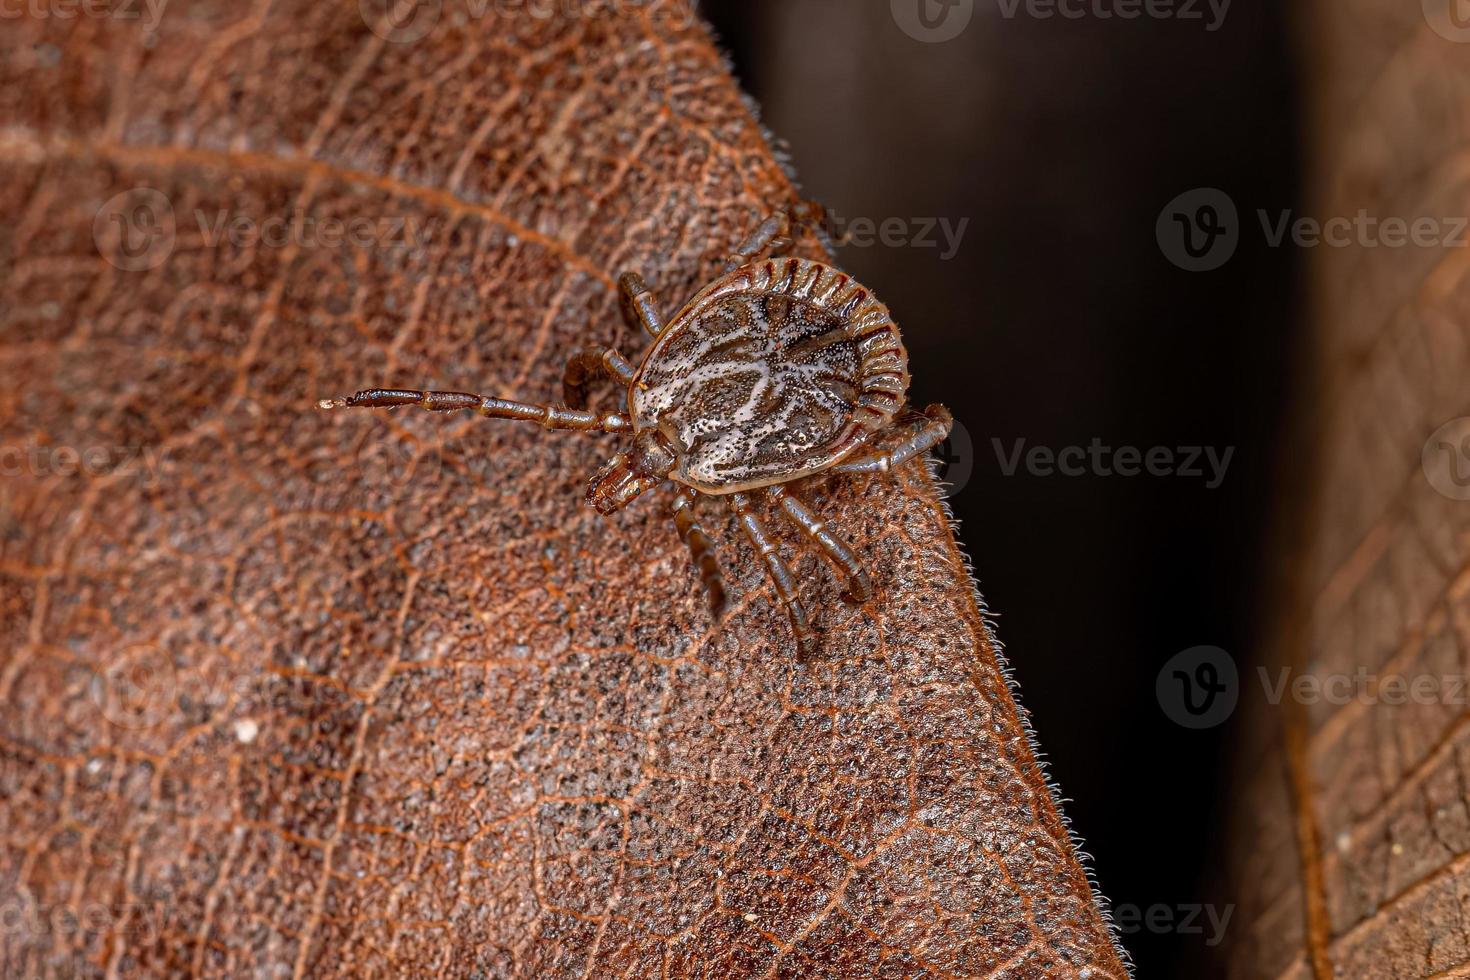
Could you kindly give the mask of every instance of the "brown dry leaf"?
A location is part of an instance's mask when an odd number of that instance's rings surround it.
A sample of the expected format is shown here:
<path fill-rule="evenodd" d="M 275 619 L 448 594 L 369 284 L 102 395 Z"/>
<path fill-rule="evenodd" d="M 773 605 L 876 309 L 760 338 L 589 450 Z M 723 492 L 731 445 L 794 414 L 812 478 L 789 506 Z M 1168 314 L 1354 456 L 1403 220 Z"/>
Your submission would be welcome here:
<path fill-rule="evenodd" d="M 1313 5 L 1315 218 L 1346 217 L 1356 227 L 1336 226 L 1352 244 L 1311 250 L 1316 410 L 1296 474 L 1312 488 L 1296 526 L 1301 530 L 1273 667 L 1245 678 L 1245 692 L 1280 733 L 1251 756 L 1239 854 L 1243 880 L 1233 975 L 1251 978 L 1470 976 L 1470 928 L 1465 913 L 1470 884 L 1470 814 L 1466 775 L 1470 762 L 1470 688 L 1470 491 L 1470 257 L 1464 224 L 1470 201 L 1463 149 L 1470 132 L 1470 32 L 1450 18 L 1451 4 L 1356 0 Z M 1421 225 L 1419 241 L 1398 238 L 1388 219 Z M 1280 689 L 1281 710 L 1260 708 Z"/>
<path fill-rule="evenodd" d="M 865 609 L 848 609 L 813 557 L 800 559 L 804 591 L 827 638 L 816 664 L 793 664 L 788 626 L 749 549 L 713 511 L 738 601 L 728 624 L 711 628 L 687 557 L 659 507 L 644 505 L 607 523 L 581 504 L 581 487 L 611 443 L 472 418 L 315 412 L 315 399 L 388 380 L 533 398 L 555 394 L 566 354 L 588 342 L 641 346 L 617 314 L 614 275 L 643 269 L 668 306 L 693 293 L 757 213 L 796 195 L 706 35 L 685 6 L 577 3 L 546 19 L 504 3 L 432 3 L 376 34 L 382 0 L 173 0 L 158 23 L 99 15 L 10 21 L 0 34 L 0 243 L 5 321 L 0 433 L 12 471 L 0 485 L 0 813 L 4 975 L 418 976 L 919 975 L 1122 978 L 1125 974 L 1019 720 L 933 484 L 917 465 L 893 482 L 836 480 L 812 493 L 878 574 L 881 595 Z"/>

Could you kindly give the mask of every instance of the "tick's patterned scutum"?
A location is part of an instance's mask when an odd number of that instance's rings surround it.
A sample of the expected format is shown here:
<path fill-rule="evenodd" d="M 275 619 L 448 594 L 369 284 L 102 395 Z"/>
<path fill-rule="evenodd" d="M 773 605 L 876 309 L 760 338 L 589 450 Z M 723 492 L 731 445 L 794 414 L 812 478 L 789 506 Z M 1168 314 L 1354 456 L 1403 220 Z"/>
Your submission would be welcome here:
<path fill-rule="evenodd" d="M 786 257 L 742 267 L 704 288 L 668 325 L 646 357 L 629 397 L 635 429 L 658 427 L 682 453 L 677 478 L 703 492 L 721 494 L 782 482 L 824 469 L 856 450 L 871 434 L 887 426 L 903 404 L 909 380 L 906 357 L 889 310 L 849 276 L 825 264 Z"/>

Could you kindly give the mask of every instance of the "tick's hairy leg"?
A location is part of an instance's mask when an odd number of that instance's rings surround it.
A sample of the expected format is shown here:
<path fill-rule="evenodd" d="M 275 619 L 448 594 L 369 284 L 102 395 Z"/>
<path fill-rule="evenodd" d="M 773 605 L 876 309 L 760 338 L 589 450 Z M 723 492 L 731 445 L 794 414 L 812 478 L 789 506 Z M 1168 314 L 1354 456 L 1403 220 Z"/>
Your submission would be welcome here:
<path fill-rule="evenodd" d="M 352 408 L 392 408 L 404 406 L 416 406 L 434 412 L 473 410 L 486 417 L 535 422 L 550 430 L 563 430 L 619 433 L 631 430 L 630 419 L 617 413 L 596 413 L 559 406 L 525 403 L 460 392 L 383 389 L 368 389 L 345 399 L 328 399 L 317 403 L 321 409 Z"/>
<path fill-rule="evenodd" d="M 624 316 L 630 326 L 640 327 L 652 337 L 657 337 L 662 332 L 664 325 L 663 317 L 659 309 L 656 297 L 638 273 L 629 272 L 622 275 L 619 280 L 620 305 Z"/>
<path fill-rule="evenodd" d="M 671 505 L 672 516 L 680 537 L 688 549 L 692 560 L 699 572 L 701 583 L 707 595 L 712 616 L 716 623 L 722 619 L 728 605 L 723 576 L 712 540 L 697 522 L 693 513 L 693 506 L 698 497 L 697 491 L 684 487 L 676 495 Z"/>
<path fill-rule="evenodd" d="M 595 346 L 580 351 L 569 360 L 566 366 L 563 379 L 563 396 L 565 404 L 576 409 L 586 408 L 588 399 L 588 387 L 592 381 L 605 377 L 614 379 L 625 387 L 631 384 L 637 370 L 615 349 Z"/>
<path fill-rule="evenodd" d="M 793 493 L 784 486 L 772 486 L 765 491 L 767 498 L 778 504 L 783 514 L 811 541 L 817 545 L 838 571 L 848 579 L 848 587 L 843 599 L 859 605 L 872 597 L 873 589 L 870 577 L 847 543 L 827 529 L 826 525 Z"/>
<path fill-rule="evenodd" d="M 914 431 L 904 442 L 885 452 L 859 456 L 845 461 L 828 469 L 827 473 L 858 474 L 888 473 L 898 466 L 936 446 L 947 438 L 953 424 L 951 414 L 944 406 L 936 404 L 929 406 L 906 424 Z"/>
<path fill-rule="evenodd" d="M 816 653 L 816 637 L 798 597 L 794 575 L 781 557 L 776 544 L 759 518 L 754 512 L 751 498 L 745 493 L 729 494 L 730 505 L 747 536 L 764 562 L 779 598 L 786 607 L 796 641 L 798 659 L 809 660 Z"/>
<path fill-rule="evenodd" d="M 809 201 L 803 201 L 791 207 L 779 210 L 770 215 L 756 227 L 728 258 L 726 265 L 727 272 L 749 263 L 764 254 L 775 256 L 786 254 L 793 246 L 792 229 L 793 223 L 819 224 L 825 222 L 826 212 L 822 205 Z"/>

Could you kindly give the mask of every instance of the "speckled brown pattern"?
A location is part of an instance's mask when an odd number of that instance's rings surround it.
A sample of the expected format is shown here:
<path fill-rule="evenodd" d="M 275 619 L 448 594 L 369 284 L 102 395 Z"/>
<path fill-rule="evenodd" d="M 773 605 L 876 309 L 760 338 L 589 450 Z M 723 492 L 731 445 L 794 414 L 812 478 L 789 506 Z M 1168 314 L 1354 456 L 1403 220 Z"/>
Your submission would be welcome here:
<path fill-rule="evenodd" d="M 1 446 L 22 448 L 21 471 L 0 483 L 0 975 L 453 977 L 854 976 L 1123 977 L 1121 966 L 1024 733 L 932 483 L 916 465 L 892 480 L 834 477 L 811 495 L 877 574 L 874 600 L 849 608 L 808 556 L 798 565 L 829 648 L 807 667 L 772 649 L 772 595 L 748 549 L 730 564 L 742 601 L 712 630 L 686 552 L 661 515 L 631 510 L 608 521 L 581 505 L 580 484 L 603 455 L 595 441 L 469 418 L 315 412 L 312 401 L 378 376 L 526 398 L 556 389 L 567 349 L 629 340 L 617 309 L 616 275 L 639 268 L 663 296 L 688 296 L 709 281 L 759 211 L 795 195 L 703 31 L 681 7 L 571 5 L 584 15 L 539 18 L 446 0 L 436 28 L 416 42 L 386 40 L 364 27 L 357 0 L 173 0 L 152 36 L 140 22 L 85 18 L 8 21 L 0 34 Z M 171 203 L 176 240 L 157 267 L 128 271 L 100 258 L 93 225 L 110 198 L 144 186 Z M 331 247 L 316 236 L 325 218 L 396 221 L 408 243 Z M 296 228 L 279 247 L 211 236 L 220 214 Z M 103 450 L 72 469 L 60 449 Z M 103 221 L 108 258 L 127 258 Z"/>

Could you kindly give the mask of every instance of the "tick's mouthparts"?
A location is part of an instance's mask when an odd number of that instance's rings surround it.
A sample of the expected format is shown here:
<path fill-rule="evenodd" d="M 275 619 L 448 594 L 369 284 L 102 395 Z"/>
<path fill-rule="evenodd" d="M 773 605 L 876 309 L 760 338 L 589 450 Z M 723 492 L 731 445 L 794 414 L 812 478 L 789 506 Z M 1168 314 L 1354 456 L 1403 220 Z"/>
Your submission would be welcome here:
<path fill-rule="evenodd" d="M 630 464 L 627 455 L 619 454 L 597 473 L 589 484 L 586 498 L 588 503 L 602 515 L 610 515 L 625 507 L 641 494 L 657 487 L 662 482 L 659 478 L 638 472 Z"/>

